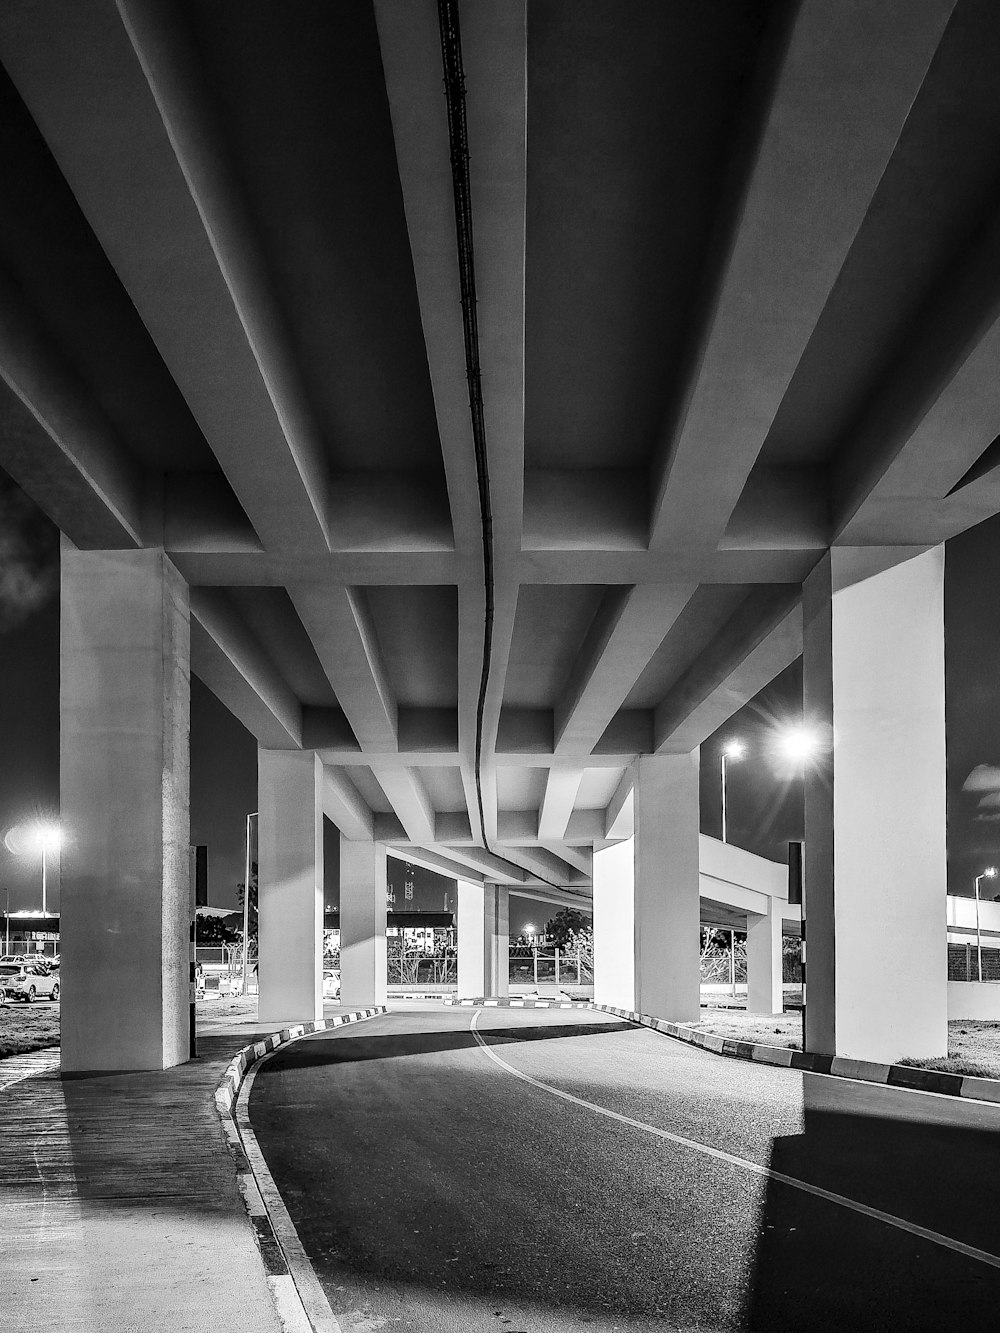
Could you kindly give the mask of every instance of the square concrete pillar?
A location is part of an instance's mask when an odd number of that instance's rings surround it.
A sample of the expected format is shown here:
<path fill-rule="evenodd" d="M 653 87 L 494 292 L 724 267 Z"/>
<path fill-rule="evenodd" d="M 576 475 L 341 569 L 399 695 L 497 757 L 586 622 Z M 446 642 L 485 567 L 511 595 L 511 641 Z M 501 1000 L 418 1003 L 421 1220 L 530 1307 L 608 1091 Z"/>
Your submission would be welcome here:
<path fill-rule="evenodd" d="M 258 750 L 259 849 L 258 900 L 258 1018 L 264 1024 L 312 1021 L 322 1017 L 322 956 L 324 900 L 322 806 L 322 763 L 313 752 L 265 750 Z"/>
<path fill-rule="evenodd" d="M 61 572 L 60 797 L 64 834 L 61 883 L 62 1013 L 61 1064 L 63 1071 L 161 1069 L 187 1060 L 189 1053 L 189 935 L 191 908 L 189 862 L 189 618 L 187 585 L 162 551 L 79 551 L 64 541 Z"/>
<path fill-rule="evenodd" d="M 457 948 L 458 996 L 473 998 L 486 995 L 486 944 L 485 893 L 484 884 L 459 880 L 457 884 L 458 903 L 457 924 Z"/>
<path fill-rule="evenodd" d="M 509 891 L 506 885 L 486 884 L 484 888 L 484 972 L 485 994 L 496 999 L 509 996 Z"/>
<path fill-rule="evenodd" d="M 636 998 L 638 1011 L 678 1023 L 699 1019 L 700 1007 L 699 753 L 640 758 L 636 764 L 635 813 L 635 944 Z"/>
<path fill-rule="evenodd" d="M 385 846 L 366 840 L 351 840 L 342 836 L 340 843 L 341 1000 L 341 1004 L 352 1009 L 386 1004 L 387 994 L 387 955 L 386 932 L 387 910 L 387 875 Z"/>
<path fill-rule="evenodd" d="M 697 1020 L 700 1010 L 700 924 L 698 753 L 644 757 L 635 764 L 635 838 L 594 855 L 595 1000 L 672 1021 Z"/>
<path fill-rule="evenodd" d="M 747 913 L 747 1009 L 751 1013 L 778 1014 L 783 1012 L 782 957 L 782 900 L 769 898 L 766 914 Z"/>
<path fill-rule="evenodd" d="M 628 839 L 594 852 L 593 863 L 594 996 L 594 1003 L 635 1012 L 634 865 L 634 838 Z"/>
<path fill-rule="evenodd" d="M 943 546 L 921 552 L 836 548 L 823 559 L 804 584 L 804 695 L 806 725 L 823 727 L 829 743 L 821 759 L 806 768 L 805 913 L 808 945 L 806 1043 L 809 1050 L 884 1063 L 907 1057 L 939 1057 L 947 1051 L 945 705 L 944 693 Z"/>

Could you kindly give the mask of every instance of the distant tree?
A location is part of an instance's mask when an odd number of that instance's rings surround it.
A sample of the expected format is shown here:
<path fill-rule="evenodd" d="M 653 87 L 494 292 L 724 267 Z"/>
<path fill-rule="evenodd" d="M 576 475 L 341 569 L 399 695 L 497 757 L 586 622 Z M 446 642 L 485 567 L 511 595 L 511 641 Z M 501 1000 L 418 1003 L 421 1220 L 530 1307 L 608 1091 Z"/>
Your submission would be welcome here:
<path fill-rule="evenodd" d="M 250 868 L 250 888 L 248 914 L 248 936 L 250 941 L 256 945 L 258 930 L 258 862 L 252 861 Z M 237 886 L 237 898 L 241 915 L 240 922 L 237 932 L 237 938 L 242 940 L 242 917 L 245 887 L 244 883 L 240 882 Z"/>
<path fill-rule="evenodd" d="M 565 949 L 570 939 L 574 934 L 590 929 L 592 924 L 590 915 L 577 909 L 563 908 L 545 924 L 545 933 L 556 948 Z"/>
<path fill-rule="evenodd" d="M 214 916 L 197 916 L 196 921 L 196 944 L 202 946 L 219 946 L 238 942 L 242 936 L 242 930 L 227 919 Z"/>

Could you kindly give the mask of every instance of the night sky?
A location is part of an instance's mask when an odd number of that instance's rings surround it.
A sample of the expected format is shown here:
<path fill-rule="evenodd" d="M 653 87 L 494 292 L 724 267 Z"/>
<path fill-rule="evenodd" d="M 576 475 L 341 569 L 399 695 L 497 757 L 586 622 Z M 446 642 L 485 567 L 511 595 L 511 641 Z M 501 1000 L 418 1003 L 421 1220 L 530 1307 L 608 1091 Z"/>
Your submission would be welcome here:
<path fill-rule="evenodd" d="M 0 472 L 0 836 L 17 822 L 58 813 L 58 534 L 14 485 Z M 946 544 L 946 700 L 948 734 L 949 891 L 971 895 L 974 876 L 987 865 L 1000 864 L 1000 601 L 994 591 L 993 572 L 1000 560 L 1000 516 Z M 781 773 L 768 745 L 775 726 L 801 717 L 801 666 L 796 662 L 702 746 L 701 789 L 702 831 L 718 837 L 720 826 L 719 748 L 725 739 L 736 734 L 748 745 L 747 757 L 729 768 L 729 835 L 732 842 L 775 860 L 784 860 L 788 840 L 803 837 L 802 780 Z M 256 808 L 256 743 L 250 735 L 197 679 L 191 681 L 191 842 L 208 844 L 210 900 L 214 905 L 236 905 L 235 885 L 242 880 L 245 815 Z M 9 888 L 11 911 L 40 907 L 40 861 L 15 858 L 0 842 L 0 892 Z M 512 897 L 511 930 L 516 935 L 528 920 L 541 928 L 556 908 Z M 58 875 L 50 875 L 50 905 L 58 907 Z M 402 883 L 402 869 L 389 859 L 393 878 Z"/>

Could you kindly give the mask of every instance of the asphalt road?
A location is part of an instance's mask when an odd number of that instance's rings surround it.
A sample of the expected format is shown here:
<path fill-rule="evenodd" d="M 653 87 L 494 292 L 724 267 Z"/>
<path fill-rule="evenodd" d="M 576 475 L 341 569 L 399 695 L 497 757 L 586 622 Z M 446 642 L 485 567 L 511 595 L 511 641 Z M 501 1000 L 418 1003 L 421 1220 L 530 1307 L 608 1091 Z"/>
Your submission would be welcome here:
<path fill-rule="evenodd" d="M 1000 1306 L 1000 1266 L 948 1247 L 958 1245 L 1000 1257 L 1000 1107 L 802 1074 L 716 1057 L 593 1011 L 413 1008 L 294 1043 L 262 1067 L 252 1091 L 249 1114 L 262 1150 L 344 1333 L 404 1330 L 416 1333 L 632 1333 L 639 1330 L 884 1330 L 892 1333 L 996 1327 Z M 864 1209 L 936 1234 L 922 1237 Z M 822 1197 L 767 1171 L 839 1197 Z"/>

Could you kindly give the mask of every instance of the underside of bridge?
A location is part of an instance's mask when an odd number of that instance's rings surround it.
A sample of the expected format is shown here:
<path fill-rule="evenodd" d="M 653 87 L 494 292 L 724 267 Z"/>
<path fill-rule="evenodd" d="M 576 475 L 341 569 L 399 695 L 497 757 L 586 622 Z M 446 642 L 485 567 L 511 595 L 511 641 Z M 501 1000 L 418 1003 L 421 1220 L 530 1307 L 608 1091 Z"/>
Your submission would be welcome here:
<path fill-rule="evenodd" d="M 642 764 L 666 793 L 701 742 L 803 652 L 803 584 L 824 661 L 836 656 L 836 596 L 930 558 L 945 539 L 1000 511 L 1000 120 L 995 113 L 1000 24 L 987 0 L 730 0 L 630 0 L 302 0 L 294 6 L 230 0 L 8 0 L 0 9 L 0 148 L 7 185 L 0 226 L 0 462 L 65 533 L 64 653 L 72 607 L 84 639 L 93 577 L 110 589 L 132 560 L 158 558 L 158 596 L 189 608 L 190 667 L 256 736 L 274 800 L 302 786 L 340 830 L 357 876 L 368 847 L 384 847 L 467 882 L 590 903 L 595 855 L 632 834 Z M 814 704 L 837 704 L 806 659 Z M 895 623 L 880 604 L 863 624 Z M 261 837 L 281 841 L 262 809 Z"/>

